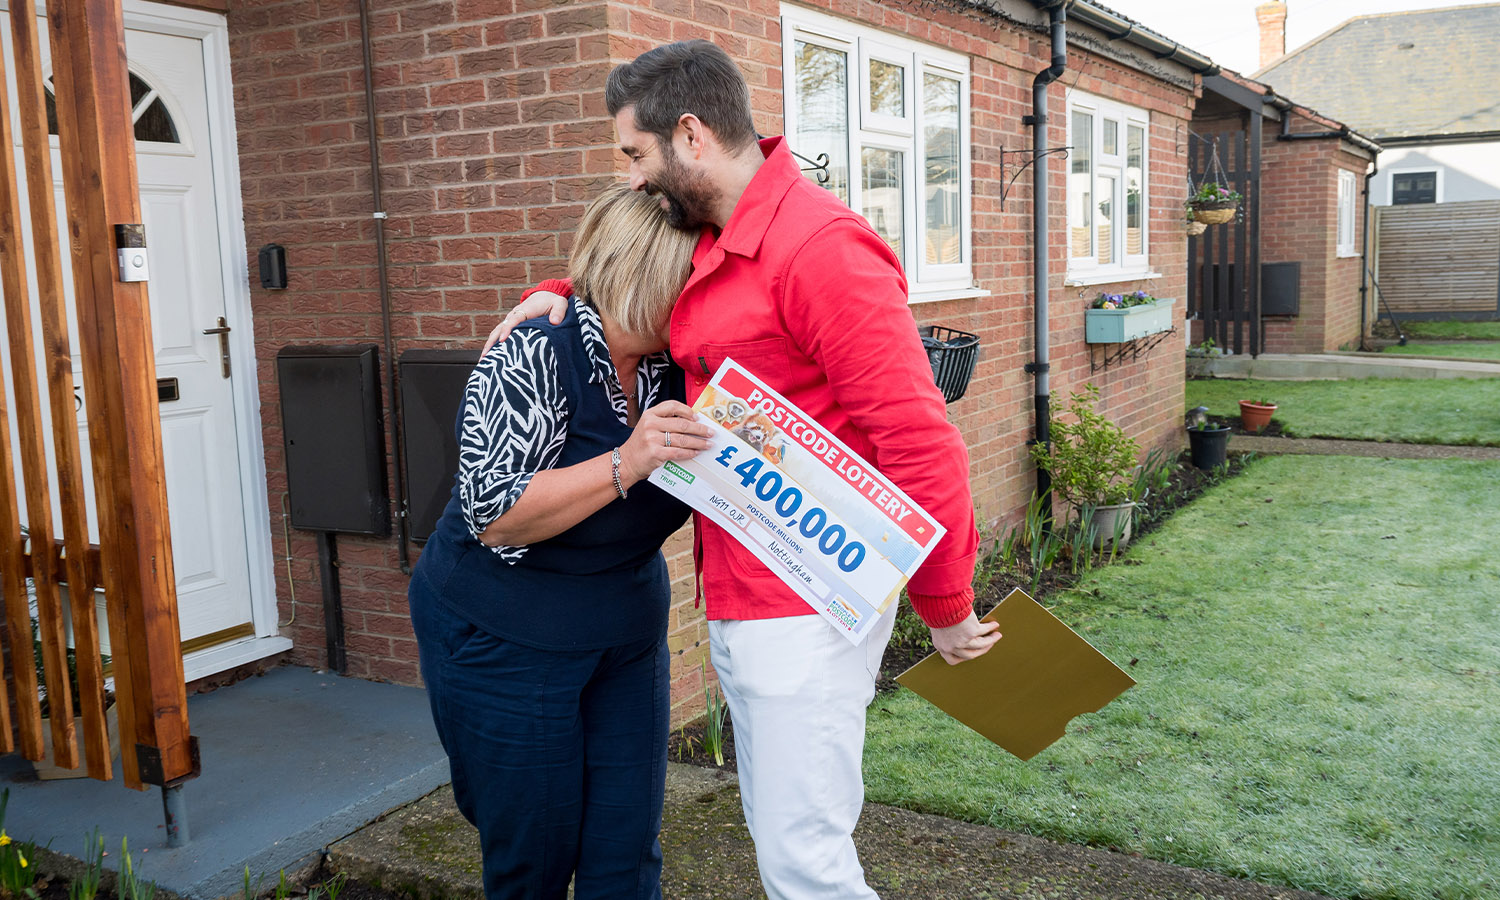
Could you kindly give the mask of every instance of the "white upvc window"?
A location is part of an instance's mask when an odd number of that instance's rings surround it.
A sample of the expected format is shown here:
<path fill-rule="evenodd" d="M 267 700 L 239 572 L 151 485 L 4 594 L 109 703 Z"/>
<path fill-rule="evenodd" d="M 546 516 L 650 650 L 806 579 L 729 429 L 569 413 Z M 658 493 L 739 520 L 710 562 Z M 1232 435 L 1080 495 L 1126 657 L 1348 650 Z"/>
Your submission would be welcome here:
<path fill-rule="evenodd" d="M 1067 101 L 1069 155 L 1067 162 L 1068 279 L 1094 282 L 1151 275 L 1149 260 L 1149 151 L 1150 123 L 1147 111 L 1074 90 Z"/>
<path fill-rule="evenodd" d="M 1358 255 L 1355 233 L 1357 188 L 1355 172 L 1341 169 L 1338 173 L 1337 192 L 1337 239 L 1336 256 L 1341 257 L 1350 257 Z"/>
<path fill-rule="evenodd" d="M 974 294 L 972 257 L 969 65 L 965 56 L 845 20 L 785 5 L 782 9 L 785 131 L 790 149 L 811 161 L 828 154 L 826 188 L 863 215 L 902 261 L 913 301 Z M 818 182 L 818 172 L 808 170 L 807 177 Z"/>

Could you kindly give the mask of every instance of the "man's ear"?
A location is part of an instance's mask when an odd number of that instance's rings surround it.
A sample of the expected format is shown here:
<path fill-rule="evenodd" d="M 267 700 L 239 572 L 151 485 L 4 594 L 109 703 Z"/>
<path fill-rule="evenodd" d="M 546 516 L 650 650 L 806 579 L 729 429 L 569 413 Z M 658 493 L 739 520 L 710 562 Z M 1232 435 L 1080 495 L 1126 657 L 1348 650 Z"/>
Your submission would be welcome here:
<path fill-rule="evenodd" d="M 682 154 L 695 159 L 701 159 L 707 147 L 708 142 L 712 139 L 712 134 L 696 115 L 689 113 L 684 113 L 679 117 L 675 138 L 681 145 Z"/>

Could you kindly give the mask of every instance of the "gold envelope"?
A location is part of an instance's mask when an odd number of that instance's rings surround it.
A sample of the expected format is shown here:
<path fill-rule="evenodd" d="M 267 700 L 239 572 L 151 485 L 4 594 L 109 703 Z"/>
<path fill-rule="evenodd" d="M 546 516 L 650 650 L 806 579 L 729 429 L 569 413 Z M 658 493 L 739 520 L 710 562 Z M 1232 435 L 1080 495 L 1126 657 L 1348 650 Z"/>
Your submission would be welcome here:
<path fill-rule="evenodd" d="M 998 621 L 1003 638 L 984 656 L 951 667 L 935 652 L 897 677 L 897 681 L 1020 759 L 1028 760 L 1063 736 L 1067 723 L 1078 714 L 1097 711 L 1136 683 L 1131 677 L 1024 592 L 1017 587 L 980 621 Z"/>

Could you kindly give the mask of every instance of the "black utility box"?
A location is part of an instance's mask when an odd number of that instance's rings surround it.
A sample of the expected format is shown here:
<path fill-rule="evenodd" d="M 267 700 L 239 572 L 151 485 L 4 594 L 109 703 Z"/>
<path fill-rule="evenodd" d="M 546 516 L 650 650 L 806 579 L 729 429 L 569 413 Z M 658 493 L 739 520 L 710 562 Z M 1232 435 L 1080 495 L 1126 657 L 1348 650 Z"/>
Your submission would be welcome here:
<path fill-rule="evenodd" d="M 1300 262 L 1281 262 L 1277 263 L 1263 263 L 1261 267 L 1261 316 L 1298 316 L 1300 308 Z"/>
<path fill-rule="evenodd" d="M 390 532 L 389 499 L 386 477 L 377 344 L 285 347 L 276 355 L 292 526 L 302 529 L 386 536 Z"/>
<path fill-rule="evenodd" d="M 404 480 L 409 533 L 413 540 L 424 541 L 431 535 L 450 497 L 458 461 L 457 421 L 467 380 L 481 355 L 477 349 L 446 350 L 414 349 L 401 354 L 399 362 L 404 448 Z"/>

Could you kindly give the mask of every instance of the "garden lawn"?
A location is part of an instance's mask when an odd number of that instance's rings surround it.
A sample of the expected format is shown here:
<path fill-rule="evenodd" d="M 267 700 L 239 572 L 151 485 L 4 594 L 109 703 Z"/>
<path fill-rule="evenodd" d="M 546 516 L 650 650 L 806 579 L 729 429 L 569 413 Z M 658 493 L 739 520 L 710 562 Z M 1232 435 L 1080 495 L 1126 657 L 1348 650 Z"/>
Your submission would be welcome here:
<path fill-rule="evenodd" d="M 1318 437 L 1433 444 L 1500 446 L 1500 377 L 1487 379 L 1369 379 L 1338 381 L 1279 381 L 1208 379 L 1189 380 L 1186 385 L 1186 408 L 1205 405 L 1216 416 L 1239 417 L 1238 400 L 1266 399 L 1279 404 L 1273 419 L 1281 424 L 1289 436 L 1308 438 Z"/>
<path fill-rule="evenodd" d="M 1443 341 L 1409 342 L 1406 346 L 1394 345 L 1387 346 L 1383 352 L 1395 354 L 1474 359 L 1500 360 L 1500 341 L 1453 340 Z"/>
<path fill-rule="evenodd" d="M 1500 340 L 1500 321 L 1407 321 L 1403 320 L 1401 324 L 1402 331 L 1410 338 L 1467 339 Z"/>
<path fill-rule="evenodd" d="M 906 690 L 878 697 L 870 709 L 865 762 L 866 798 L 1056 839 L 1118 848 L 1169 862 L 1340 897 L 1467 900 L 1500 897 L 1500 638 L 1500 564 L 1489 523 L 1500 497 L 1500 462 L 1287 456 L 1259 460 L 1244 475 L 1213 488 L 1129 550 L 1125 560 L 1086 576 L 1075 589 L 1049 599 L 1055 612 L 1140 682 L 1100 712 L 1077 717 L 1061 740 L 1026 763 L 1010 756 Z"/>

